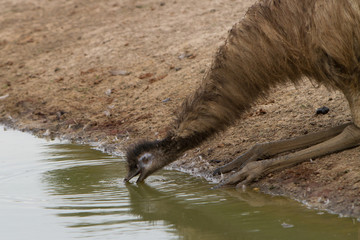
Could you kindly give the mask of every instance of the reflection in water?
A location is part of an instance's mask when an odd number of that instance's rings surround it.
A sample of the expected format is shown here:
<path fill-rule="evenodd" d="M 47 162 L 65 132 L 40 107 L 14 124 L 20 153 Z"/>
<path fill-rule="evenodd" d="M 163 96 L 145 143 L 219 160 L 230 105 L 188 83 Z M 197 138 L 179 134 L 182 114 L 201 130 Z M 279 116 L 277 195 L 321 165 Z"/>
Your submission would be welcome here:
<path fill-rule="evenodd" d="M 216 207 L 210 207 L 215 204 L 202 205 L 201 203 L 198 207 L 193 207 L 189 204 L 182 202 L 173 195 L 165 194 L 145 184 L 136 185 L 126 184 L 127 189 L 129 190 L 130 200 L 131 214 L 140 216 L 143 221 L 154 222 L 162 220 L 177 231 L 180 236 L 185 237 L 185 239 L 225 239 L 221 237 L 225 235 L 229 236 L 231 232 L 230 224 L 224 219 L 219 219 L 219 215 L 216 212 Z"/>
<path fill-rule="evenodd" d="M 281 197 L 272 197 L 252 191 L 240 192 L 233 190 L 226 190 L 226 193 L 220 194 L 223 198 L 215 201 L 214 196 L 209 197 L 210 202 L 202 201 L 201 198 L 190 203 L 183 199 L 179 199 L 175 196 L 163 193 L 145 184 L 138 185 L 126 184 L 130 195 L 132 214 L 141 216 L 143 220 L 151 222 L 163 220 L 177 230 L 178 234 L 186 239 L 339 239 L 343 237 L 350 239 L 356 236 L 359 225 L 352 228 L 353 234 L 349 233 L 348 222 L 343 222 L 343 226 L 333 219 L 327 220 L 329 216 L 325 216 L 316 215 L 312 210 L 304 211 L 297 203 Z M 200 189 L 200 194 L 205 194 L 205 189 Z M 246 204 L 250 204 L 257 207 L 251 207 Z M 340 231 L 332 231 L 337 228 Z M 229 197 L 229 193 L 234 197 Z M 246 198 L 248 202 L 243 202 Z M 347 229 L 340 229 L 343 227 Z"/>
<path fill-rule="evenodd" d="M 65 144 L 50 145 L 52 158 L 48 161 L 57 167 L 50 171 L 49 171 L 44 174 L 44 180 L 48 185 L 48 190 L 55 190 L 56 194 L 65 195 L 89 194 L 103 191 L 103 181 L 111 179 L 119 180 L 119 173 L 122 165 L 118 159 L 104 154 L 99 151 L 91 149 L 87 147 L 77 145 Z"/>
<path fill-rule="evenodd" d="M 251 239 L 359 239 L 360 224 L 352 219 L 342 218 L 308 209 L 295 202 L 279 197 L 273 197 L 250 191 L 245 192 L 233 190 L 210 190 L 211 185 L 201 179 L 173 171 L 162 171 L 148 178 L 146 184 L 125 184 L 122 180 L 126 173 L 124 160 L 109 156 L 86 146 L 60 143 L 51 143 L 21 134 L 14 136 L 13 147 L 9 147 L 9 136 L 0 130 L 0 151 L 12 150 L 0 159 L 0 224 L 0 239 L 21 239 L 25 236 L 29 239 L 73 239 L 77 238 L 98 239 Z M 6 140 L 1 141 L 1 136 L 7 136 Z"/>

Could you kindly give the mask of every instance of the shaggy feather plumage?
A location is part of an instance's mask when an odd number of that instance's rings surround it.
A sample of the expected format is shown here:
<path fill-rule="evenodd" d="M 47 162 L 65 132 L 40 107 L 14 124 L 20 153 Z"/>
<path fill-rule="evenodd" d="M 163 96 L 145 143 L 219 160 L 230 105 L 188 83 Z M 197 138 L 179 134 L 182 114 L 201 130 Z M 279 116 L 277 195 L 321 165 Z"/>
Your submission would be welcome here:
<path fill-rule="evenodd" d="M 312 80 L 324 85 L 331 89 L 338 89 L 343 91 L 349 102 L 355 124 L 360 127 L 360 112 L 356 112 L 354 105 L 360 104 L 360 88 L 359 84 L 360 70 L 360 0 L 263 0 L 258 2 L 249 9 L 244 18 L 231 29 L 225 43 L 218 51 L 210 68 L 198 89 L 184 101 L 173 125 L 166 139 L 160 142 L 148 143 L 141 143 L 128 153 L 128 162 L 130 168 L 136 165 L 137 158 L 141 153 L 156 150 L 162 153 L 157 160 L 162 162 L 161 167 L 173 161 L 185 151 L 198 145 L 202 142 L 233 123 L 260 98 L 265 98 L 271 89 L 277 85 L 287 82 L 297 83 L 304 75 Z"/>

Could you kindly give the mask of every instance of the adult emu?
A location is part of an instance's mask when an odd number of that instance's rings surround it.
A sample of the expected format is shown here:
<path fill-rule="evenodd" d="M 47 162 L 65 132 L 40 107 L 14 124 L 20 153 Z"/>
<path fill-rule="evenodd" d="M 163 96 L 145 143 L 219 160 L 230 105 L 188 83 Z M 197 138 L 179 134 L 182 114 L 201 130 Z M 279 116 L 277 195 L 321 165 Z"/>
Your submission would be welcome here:
<path fill-rule="evenodd" d="M 342 91 L 349 103 L 354 123 L 339 126 L 320 133 L 311 134 L 288 140 L 258 144 L 247 152 L 226 165 L 216 170 L 214 174 L 224 173 L 236 170 L 238 171 L 221 182 L 219 186 L 241 186 L 270 172 L 290 167 L 307 160 L 360 145 L 360 0 L 260 0 L 248 10 L 244 18 L 230 30 L 226 42 L 218 51 L 209 70 L 196 92 L 185 100 L 171 129 L 163 140 L 150 142 L 143 141 L 127 150 L 128 174 L 124 181 L 128 181 L 139 173 L 138 183 L 142 181 L 152 173 L 175 160 L 187 150 L 197 146 L 210 137 L 223 130 L 248 109 L 260 98 L 264 98 L 274 86 L 288 82 L 296 83 L 305 76 L 329 88 Z M 269 158 L 279 153 L 290 151 L 295 149 L 304 149 L 281 157 Z M 256 161 L 264 158 L 268 159 Z"/>

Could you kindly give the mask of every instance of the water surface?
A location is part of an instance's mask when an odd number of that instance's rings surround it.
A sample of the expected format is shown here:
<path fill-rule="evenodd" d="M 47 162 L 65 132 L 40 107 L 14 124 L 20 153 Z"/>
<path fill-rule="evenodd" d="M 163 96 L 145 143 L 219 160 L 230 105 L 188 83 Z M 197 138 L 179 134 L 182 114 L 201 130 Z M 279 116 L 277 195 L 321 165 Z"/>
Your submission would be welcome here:
<path fill-rule="evenodd" d="M 360 240 L 360 224 L 353 218 L 340 218 L 335 215 L 308 209 L 299 203 L 280 197 L 273 197 L 252 191 L 220 190 L 210 190 L 211 185 L 203 180 L 180 172 L 163 170 L 147 179 L 147 183 L 139 185 L 122 183 L 126 173 L 125 162 L 121 157 L 115 157 L 104 154 L 87 146 L 35 138 L 28 134 L 11 130 L 4 131 L 0 126 L 0 240 L 43 239 L 155 239 L 272 239 L 347 239 Z"/>

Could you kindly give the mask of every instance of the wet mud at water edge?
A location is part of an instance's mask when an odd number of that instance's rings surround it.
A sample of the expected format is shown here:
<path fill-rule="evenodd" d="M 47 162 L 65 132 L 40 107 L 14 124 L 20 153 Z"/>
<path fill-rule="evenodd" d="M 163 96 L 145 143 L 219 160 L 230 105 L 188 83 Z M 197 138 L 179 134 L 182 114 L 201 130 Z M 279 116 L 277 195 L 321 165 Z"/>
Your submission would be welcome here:
<path fill-rule="evenodd" d="M 0 128 L 0 149 L 1 153 L 0 166 L 0 239 L 73 239 L 77 238 L 96 239 L 248 239 L 356 239 L 360 239 L 360 223 L 354 218 L 343 218 L 320 211 L 312 210 L 294 201 L 281 197 L 274 197 L 254 191 L 220 190 L 215 191 L 210 189 L 212 185 L 200 178 L 176 171 L 163 170 L 150 177 L 145 184 L 124 184 L 123 179 L 126 173 L 125 162 L 122 157 L 109 156 L 86 145 L 72 144 L 65 142 L 40 139 L 26 133 Z"/>

